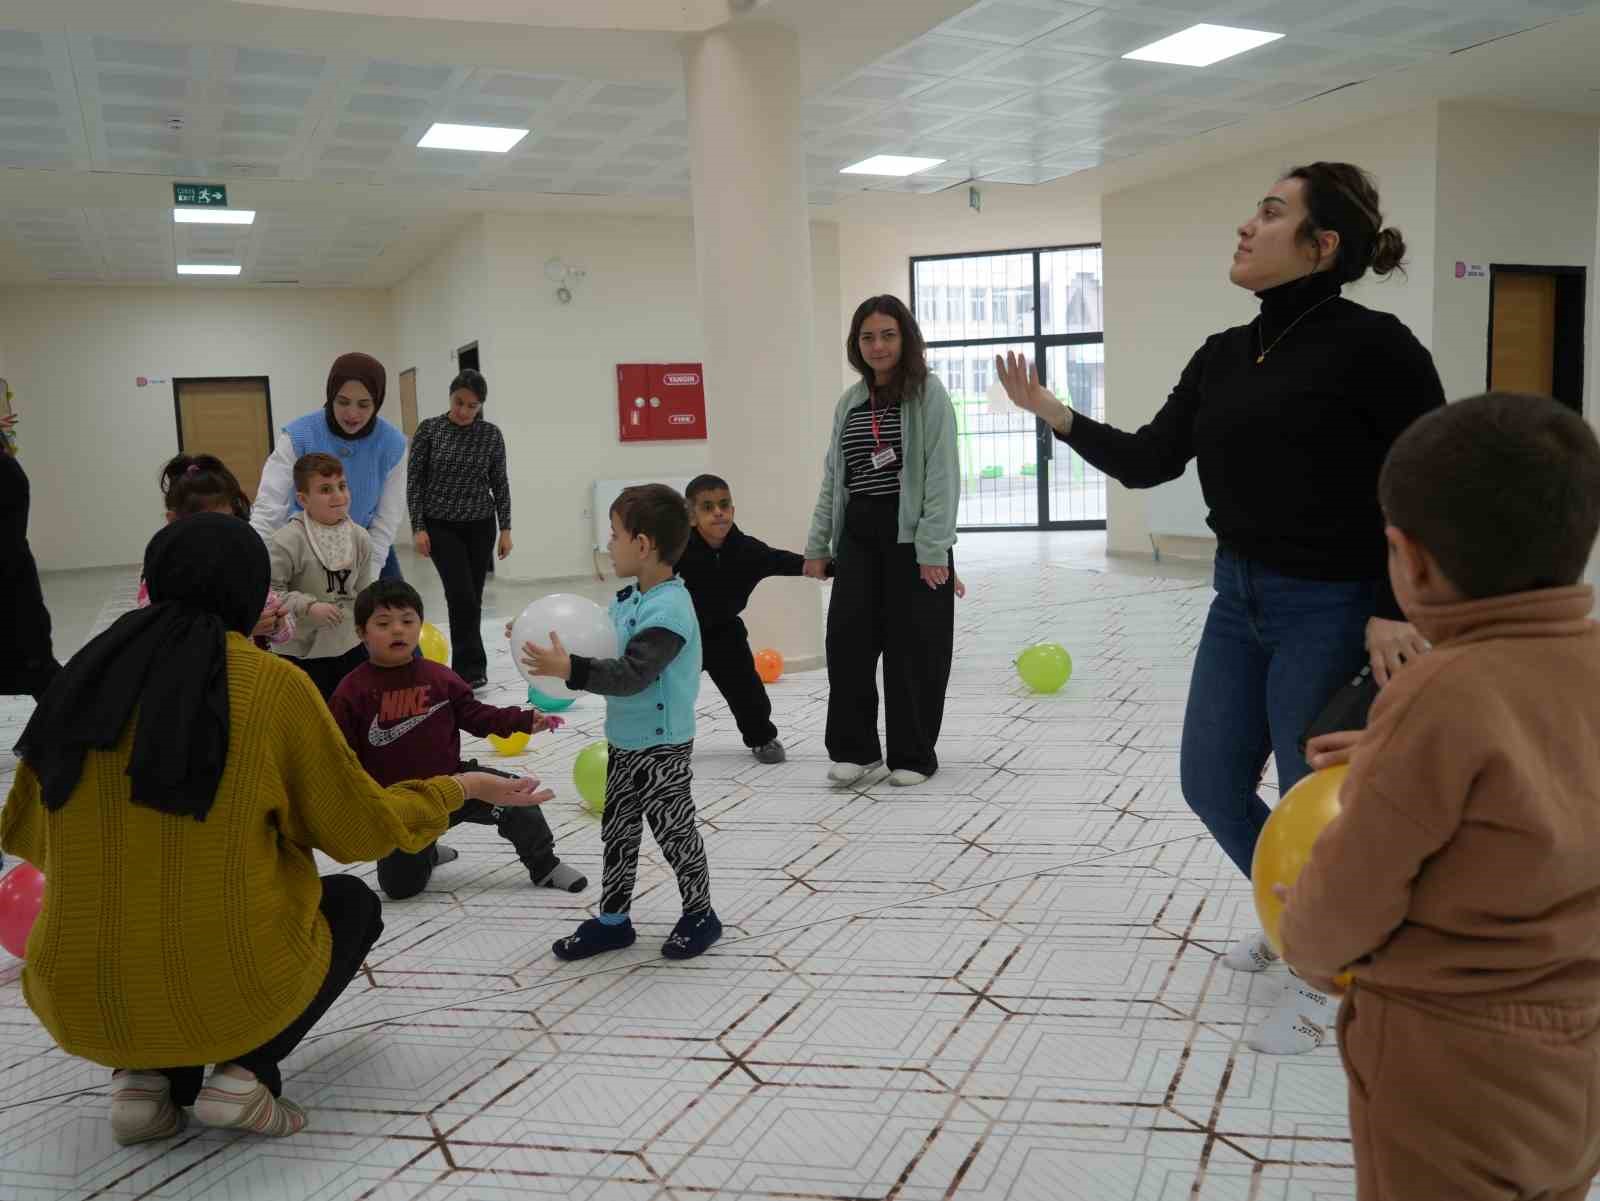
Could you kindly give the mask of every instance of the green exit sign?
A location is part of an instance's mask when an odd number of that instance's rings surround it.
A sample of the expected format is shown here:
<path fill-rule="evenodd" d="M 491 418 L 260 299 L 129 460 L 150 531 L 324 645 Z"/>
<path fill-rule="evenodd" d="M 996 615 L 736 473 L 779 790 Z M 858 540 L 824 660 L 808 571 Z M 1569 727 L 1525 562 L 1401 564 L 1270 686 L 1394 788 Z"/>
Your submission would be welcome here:
<path fill-rule="evenodd" d="M 228 203 L 225 185 L 207 184 L 174 184 L 174 201 L 176 206 L 209 207 L 227 207 Z"/>

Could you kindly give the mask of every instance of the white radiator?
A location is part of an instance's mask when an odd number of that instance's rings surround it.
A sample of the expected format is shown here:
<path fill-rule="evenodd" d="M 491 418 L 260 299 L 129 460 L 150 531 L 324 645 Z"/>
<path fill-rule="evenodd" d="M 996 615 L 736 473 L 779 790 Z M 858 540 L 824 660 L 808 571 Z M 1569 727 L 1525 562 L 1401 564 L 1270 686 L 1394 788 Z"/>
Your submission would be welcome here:
<path fill-rule="evenodd" d="M 610 508 L 622 491 L 629 487 L 653 483 L 665 484 L 683 493 L 694 476 L 667 476 L 648 479 L 594 481 L 592 503 L 594 551 L 604 553 L 608 545 L 611 533 Z"/>

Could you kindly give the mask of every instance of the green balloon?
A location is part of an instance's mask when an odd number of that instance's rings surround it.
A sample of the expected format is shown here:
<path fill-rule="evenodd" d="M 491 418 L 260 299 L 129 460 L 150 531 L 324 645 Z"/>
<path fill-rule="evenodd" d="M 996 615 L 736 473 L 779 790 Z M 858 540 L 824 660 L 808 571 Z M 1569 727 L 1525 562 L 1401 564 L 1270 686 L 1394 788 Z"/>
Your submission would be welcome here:
<path fill-rule="evenodd" d="M 574 768 L 574 784 L 587 806 L 594 814 L 601 815 L 604 811 L 608 758 L 608 745 L 604 742 L 597 742 L 586 747 L 579 753 Z"/>
<path fill-rule="evenodd" d="M 1017 662 L 1018 673 L 1024 683 L 1032 690 L 1039 693 L 1054 693 L 1066 684 L 1072 673 L 1072 661 L 1068 652 L 1061 645 L 1045 643 L 1026 648 Z"/>

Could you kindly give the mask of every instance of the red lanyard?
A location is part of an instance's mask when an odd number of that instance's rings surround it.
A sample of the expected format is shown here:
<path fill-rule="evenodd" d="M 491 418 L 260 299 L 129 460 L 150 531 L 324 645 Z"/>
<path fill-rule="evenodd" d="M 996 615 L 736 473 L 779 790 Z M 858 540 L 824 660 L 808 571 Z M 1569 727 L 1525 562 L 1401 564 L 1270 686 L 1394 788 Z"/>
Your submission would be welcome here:
<path fill-rule="evenodd" d="M 875 394 L 869 390 L 869 405 L 870 417 L 875 446 L 875 450 L 882 451 L 883 445 L 879 423 Z"/>

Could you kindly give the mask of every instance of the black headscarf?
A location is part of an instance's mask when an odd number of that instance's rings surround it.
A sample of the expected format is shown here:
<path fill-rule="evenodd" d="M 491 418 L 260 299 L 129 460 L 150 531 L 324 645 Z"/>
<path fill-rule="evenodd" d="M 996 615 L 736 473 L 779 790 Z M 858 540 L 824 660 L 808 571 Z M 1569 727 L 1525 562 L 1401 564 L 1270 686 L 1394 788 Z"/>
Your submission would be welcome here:
<path fill-rule="evenodd" d="M 143 566 L 152 604 L 127 614 L 78 652 L 51 683 L 15 749 L 40 778 L 44 807 L 54 811 L 66 803 L 79 781 L 86 752 L 114 748 L 137 707 L 138 714 L 129 766 L 134 802 L 166 813 L 205 820 L 225 766 L 229 735 L 229 704 L 226 668 L 226 631 L 248 634 L 259 619 L 269 588 L 269 559 L 261 540 L 248 524 L 229 515 L 206 513 L 175 521 L 156 535 L 147 548 Z"/>
<path fill-rule="evenodd" d="M 370 436 L 377 427 L 377 417 L 383 405 L 386 393 L 386 370 L 376 358 L 361 352 L 349 352 L 338 357 L 330 370 L 326 387 L 325 419 L 330 430 L 338 437 L 345 440 L 357 440 Z M 349 435 L 334 417 L 334 407 L 338 392 L 346 382 L 357 381 L 364 385 L 373 399 L 373 416 L 358 434 Z"/>

